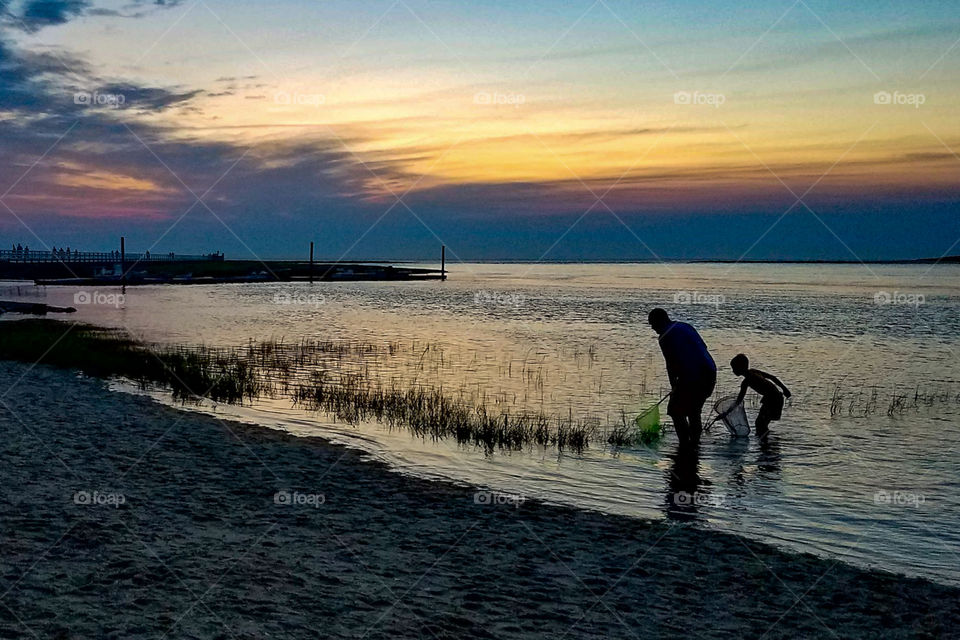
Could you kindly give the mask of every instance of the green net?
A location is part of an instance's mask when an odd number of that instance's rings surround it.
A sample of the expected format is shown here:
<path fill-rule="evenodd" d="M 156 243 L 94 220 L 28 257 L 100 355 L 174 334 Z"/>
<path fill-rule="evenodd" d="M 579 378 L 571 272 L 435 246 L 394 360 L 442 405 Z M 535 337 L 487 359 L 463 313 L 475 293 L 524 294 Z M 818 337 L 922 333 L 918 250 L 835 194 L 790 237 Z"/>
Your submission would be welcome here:
<path fill-rule="evenodd" d="M 642 412 L 635 420 L 637 439 L 641 444 L 648 444 L 657 441 L 661 436 L 662 432 L 661 427 L 659 403 Z"/>

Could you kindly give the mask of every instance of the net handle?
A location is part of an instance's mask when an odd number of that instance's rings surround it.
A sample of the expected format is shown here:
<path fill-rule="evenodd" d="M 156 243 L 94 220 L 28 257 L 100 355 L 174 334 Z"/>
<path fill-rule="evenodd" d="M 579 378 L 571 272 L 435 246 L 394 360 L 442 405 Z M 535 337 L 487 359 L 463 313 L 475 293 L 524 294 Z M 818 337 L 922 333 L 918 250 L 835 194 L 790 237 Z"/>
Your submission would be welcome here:
<path fill-rule="evenodd" d="M 648 414 L 658 407 L 668 398 L 672 395 L 672 390 L 665 395 L 656 403 L 652 405 L 644 410 L 639 414 L 638 419 Z"/>

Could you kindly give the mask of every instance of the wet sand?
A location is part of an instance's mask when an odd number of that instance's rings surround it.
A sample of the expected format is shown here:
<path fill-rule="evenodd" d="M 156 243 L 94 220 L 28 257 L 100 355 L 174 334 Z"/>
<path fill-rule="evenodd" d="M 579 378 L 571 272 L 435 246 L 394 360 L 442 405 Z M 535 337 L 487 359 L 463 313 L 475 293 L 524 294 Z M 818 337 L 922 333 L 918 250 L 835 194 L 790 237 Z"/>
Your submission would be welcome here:
<path fill-rule="evenodd" d="M 305 439 L 161 406 L 146 398 L 110 392 L 103 382 L 48 368 L 0 362 L 0 638 L 317 638 L 550 638 L 661 637 L 726 638 L 871 638 L 960 637 L 960 590 L 805 555 L 793 555 L 753 541 L 673 522 L 652 522 L 536 503 L 479 504 L 475 489 L 409 478 L 320 439 Z"/>

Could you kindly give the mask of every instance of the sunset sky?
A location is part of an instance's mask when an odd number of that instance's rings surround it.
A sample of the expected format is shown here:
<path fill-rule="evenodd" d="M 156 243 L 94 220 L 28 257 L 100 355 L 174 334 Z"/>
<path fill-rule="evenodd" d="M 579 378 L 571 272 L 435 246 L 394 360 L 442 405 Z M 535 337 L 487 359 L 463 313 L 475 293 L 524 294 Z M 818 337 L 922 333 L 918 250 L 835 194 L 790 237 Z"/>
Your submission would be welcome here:
<path fill-rule="evenodd" d="M 809 0 L 756 2 L 516 1 L 330 0 L 0 1 L 0 243 L 110 249 L 121 232 L 138 251 L 224 251 L 232 258 L 293 257 L 314 239 L 323 258 L 428 258 L 446 242 L 454 259 L 832 258 L 858 260 L 960 255 L 960 22 L 954 2 Z"/>

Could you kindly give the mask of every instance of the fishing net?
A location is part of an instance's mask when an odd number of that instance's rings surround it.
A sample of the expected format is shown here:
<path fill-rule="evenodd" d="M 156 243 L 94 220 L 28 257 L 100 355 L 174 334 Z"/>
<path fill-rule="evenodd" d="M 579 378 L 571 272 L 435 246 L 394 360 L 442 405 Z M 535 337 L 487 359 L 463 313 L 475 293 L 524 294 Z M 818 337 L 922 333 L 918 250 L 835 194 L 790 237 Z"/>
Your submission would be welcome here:
<path fill-rule="evenodd" d="M 651 444 L 660 438 L 661 431 L 659 403 L 649 408 L 636 417 L 635 421 L 637 440 L 642 444 Z"/>
<path fill-rule="evenodd" d="M 719 417 L 731 433 L 736 436 L 749 436 L 750 428 L 744 406 L 742 402 L 737 402 L 737 395 L 731 395 L 720 399 L 715 403 L 714 408 Z"/>

